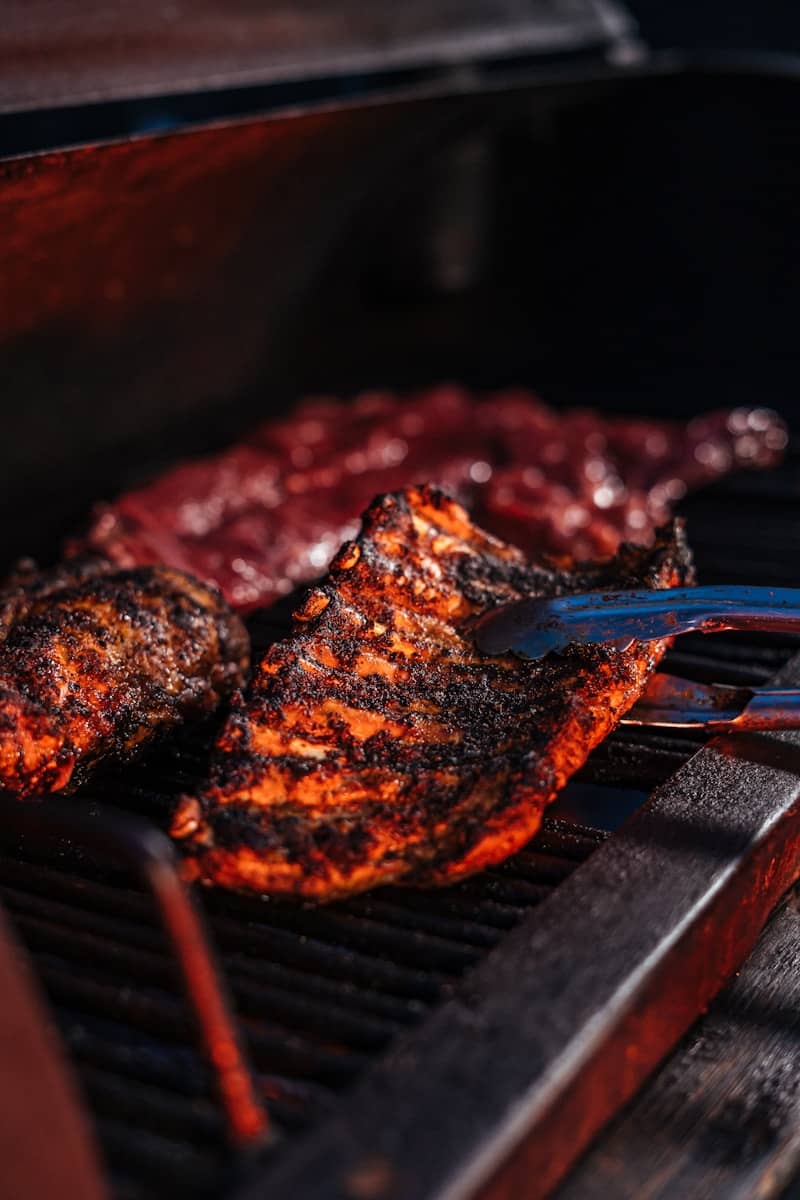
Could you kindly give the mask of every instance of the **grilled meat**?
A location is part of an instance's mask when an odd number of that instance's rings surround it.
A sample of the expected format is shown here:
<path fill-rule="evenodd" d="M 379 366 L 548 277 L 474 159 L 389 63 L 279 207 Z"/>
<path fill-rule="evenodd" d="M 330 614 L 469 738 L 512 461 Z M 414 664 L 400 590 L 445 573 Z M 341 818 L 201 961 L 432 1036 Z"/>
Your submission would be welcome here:
<path fill-rule="evenodd" d="M 100 553 L 121 567 L 162 561 L 217 584 L 234 607 L 245 610 L 261 605 L 322 574 L 341 543 L 357 533 L 360 514 L 376 494 L 430 480 L 455 492 L 485 527 L 529 552 L 590 558 L 609 557 L 625 539 L 651 545 L 656 527 L 669 518 L 672 504 L 688 490 L 738 467 L 765 467 L 778 460 L 787 438 L 781 419 L 766 409 L 737 409 L 696 418 L 690 424 L 611 417 L 582 410 L 554 412 L 527 391 L 507 392 L 480 400 L 457 387 L 439 387 L 406 399 L 372 392 L 347 405 L 332 399 L 308 400 L 285 420 L 266 422 L 243 443 L 219 455 L 178 466 L 150 484 L 99 508 L 87 537 L 73 546 Z"/>
<path fill-rule="evenodd" d="M 473 619 L 491 607 L 526 596 L 609 588 L 671 586 L 691 581 L 691 567 L 680 524 L 663 530 L 652 549 L 625 546 L 610 564 L 559 570 L 527 562 L 521 552 L 477 528 L 457 503 L 428 486 L 378 498 L 365 514 L 361 535 L 340 550 L 325 584 L 309 592 L 289 637 L 271 647 L 257 669 L 249 699 L 237 701 L 216 745 L 210 785 L 201 795 L 181 799 L 171 829 L 187 850 L 187 875 L 234 889 L 295 894 L 326 900 L 389 882 L 442 885 L 511 855 L 535 833 L 545 806 L 638 697 L 667 643 L 636 644 L 626 652 L 587 646 L 538 662 L 480 656 L 469 635 Z"/>
<path fill-rule="evenodd" d="M 172 569 L 152 567 L 121 571 L 96 562 L 79 562 L 42 574 L 29 566 L 17 573 L 0 593 L 0 789 L 21 796 L 74 789 L 101 759 L 128 760 L 160 730 L 176 726 L 185 718 L 212 711 L 222 696 L 241 684 L 248 660 L 248 638 L 240 620 L 210 588 Z"/>

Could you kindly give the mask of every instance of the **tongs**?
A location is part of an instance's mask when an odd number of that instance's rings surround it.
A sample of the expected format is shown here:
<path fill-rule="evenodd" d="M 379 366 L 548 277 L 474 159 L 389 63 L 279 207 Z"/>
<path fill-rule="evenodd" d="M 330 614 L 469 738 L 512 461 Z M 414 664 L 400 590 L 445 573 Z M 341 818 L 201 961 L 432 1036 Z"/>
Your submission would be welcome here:
<path fill-rule="evenodd" d="M 577 643 L 604 644 L 624 650 L 634 642 L 661 639 L 689 632 L 713 633 L 727 630 L 800 632 L 800 589 L 753 587 L 702 587 L 590 593 L 553 598 L 524 600 L 498 609 L 482 618 L 474 628 L 477 647 L 487 654 L 512 652 L 535 660 Z M 702 728 L 717 732 L 800 727 L 800 691 L 699 684 L 667 675 L 656 675 L 642 698 L 625 719 L 625 724 L 671 728 Z"/>
<path fill-rule="evenodd" d="M 651 679 L 643 696 L 620 723 L 627 726 L 665 728 L 678 730 L 701 729 L 714 733 L 800 728 L 800 689 L 779 689 L 699 683 L 664 673 L 657 673 Z"/>

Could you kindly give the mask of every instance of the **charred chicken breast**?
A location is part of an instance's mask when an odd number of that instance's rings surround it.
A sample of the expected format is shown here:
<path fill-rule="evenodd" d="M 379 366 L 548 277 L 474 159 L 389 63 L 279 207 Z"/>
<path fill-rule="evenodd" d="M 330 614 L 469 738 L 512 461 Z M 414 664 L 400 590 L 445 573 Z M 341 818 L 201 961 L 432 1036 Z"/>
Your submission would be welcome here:
<path fill-rule="evenodd" d="M 74 789 L 101 760 L 127 760 L 136 753 L 159 731 L 176 725 L 189 716 L 212 711 L 221 697 L 242 683 L 249 647 L 245 629 L 216 591 L 173 569 L 154 567 L 118 571 L 94 562 L 77 562 L 44 574 L 28 568 L 12 579 L 0 593 L 0 790 L 20 796 Z"/>
<path fill-rule="evenodd" d="M 663 529 L 652 548 L 626 546 L 604 566 L 559 569 L 528 562 L 519 551 L 477 528 L 459 505 L 434 488 L 422 487 L 378 498 L 366 512 L 360 536 L 340 549 L 326 582 L 309 593 L 289 637 L 271 647 L 258 667 L 248 699 L 238 699 L 217 743 L 210 784 L 200 795 L 181 799 L 171 829 L 187 851 L 187 875 L 227 887 L 265 893 L 292 893 L 324 901 L 390 882 L 443 885 L 507 857 L 533 836 L 546 805 L 638 697 L 667 643 L 635 644 L 626 651 L 584 646 L 537 663 L 478 654 L 469 630 L 479 613 L 519 597 L 611 588 L 672 586 L 691 580 L 691 565 L 679 523 Z"/>

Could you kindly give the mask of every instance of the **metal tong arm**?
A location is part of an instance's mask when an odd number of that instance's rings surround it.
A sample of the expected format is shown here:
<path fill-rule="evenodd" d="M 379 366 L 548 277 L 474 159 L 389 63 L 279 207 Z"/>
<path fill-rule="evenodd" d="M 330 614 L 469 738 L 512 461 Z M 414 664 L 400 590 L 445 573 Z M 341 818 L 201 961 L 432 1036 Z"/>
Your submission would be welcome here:
<path fill-rule="evenodd" d="M 684 729 L 704 729 L 714 733 L 800 728 L 800 689 L 780 689 L 698 683 L 663 673 L 657 673 L 651 679 L 643 696 L 622 720 L 623 725 L 635 727 Z"/>
<path fill-rule="evenodd" d="M 558 605 L 565 615 L 592 617 L 594 613 L 603 620 L 621 620 L 668 616 L 674 621 L 676 633 L 693 631 L 712 632 L 727 630 L 753 630 L 783 632 L 800 630 L 800 589 L 733 586 L 708 586 L 704 587 L 656 590 L 646 589 L 622 592 L 587 593 L 559 598 Z"/>
<path fill-rule="evenodd" d="M 478 646 L 484 653 L 497 654 L 512 650 L 535 659 L 552 650 L 560 650 L 572 643 L 608 643 L 623 649 L 635 641 L 665 638 L 692 631 L 711 633 L 726 630 L 800 632 L 800 589 L 729 586 L 651 590 L 611 591 L 522 600 L 489 613 L 477 623 L 475 633 Z"/>

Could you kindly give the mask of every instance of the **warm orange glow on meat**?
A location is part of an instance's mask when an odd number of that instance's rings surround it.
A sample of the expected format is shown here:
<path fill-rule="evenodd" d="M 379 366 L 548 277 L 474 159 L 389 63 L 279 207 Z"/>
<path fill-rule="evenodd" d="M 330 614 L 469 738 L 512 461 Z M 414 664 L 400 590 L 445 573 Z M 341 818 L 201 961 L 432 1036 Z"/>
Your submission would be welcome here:
<path fill-rule="evenodd" d="M 361 535 L 341 550 L 324 585 L 311 591 L 289 637 L 271 648 L 256 673 L 249 698 L 236 704 L 216 746 L 211 784 L 202 795 L 182 800 L 171 832 L 185 843 L 188 875 L 228 887 L 267 893 L 292 893 L 326 900 L 385 883 L 445 884 L 511 855 L 535 833 L 546 805 L 639 696 L 667 643 L 637 644 L 626 652 L 588 646 L 538 662 L 479 655 L 469 634 L 470 624 L 485 609 L 525 596 L 616 587 L 668 587 L 689 580 L 691 568 L 679 525 L 663 532 L 654 548 L 624 547 L 610 564 L 566 570 L 528 563 L 520 552 L 477 528 L 460 506 L 434 489 L 424 487 L 382 497 L 365 514 Z"/>
<path fill-rule="evenodd" d="M 51 573 L 25 572 L 0 591 L 0 789 L 22 797 L 74 788 L 98 760 L 132 758 L 158 731 L 176 726 L 186 717 L 211 712 L 222 697 L 241 683 L 248 658 L 247 634 L 216 592 L 176 570 L 154 567 L 122 572 L 94 562 L 70 564 Z"/>

